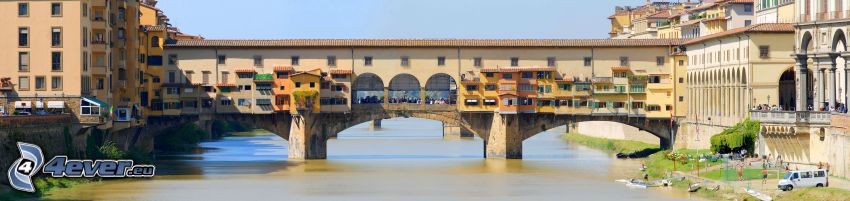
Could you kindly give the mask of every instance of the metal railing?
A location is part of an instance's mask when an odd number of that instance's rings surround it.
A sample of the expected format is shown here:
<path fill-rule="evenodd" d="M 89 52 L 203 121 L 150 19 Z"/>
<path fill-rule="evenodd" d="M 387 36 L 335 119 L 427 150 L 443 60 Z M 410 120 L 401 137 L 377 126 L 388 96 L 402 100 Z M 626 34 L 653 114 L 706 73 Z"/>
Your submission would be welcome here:
<path fill-rule="evenodd" d="M 425 104 L 403 103 L 385 103 L 383 104 L 352 104 L 352 110 L 378 110 L 401 111 L 457 111 L 457 104 Z"/>
<path fill-rule="evenodd" d="M 827 112 L 820 112 L 798 111 L 750 111 L 750 119 L 757 120 L 763 123 L 780 124 L 830 124 L 831 120 L 831 115 Z"/>

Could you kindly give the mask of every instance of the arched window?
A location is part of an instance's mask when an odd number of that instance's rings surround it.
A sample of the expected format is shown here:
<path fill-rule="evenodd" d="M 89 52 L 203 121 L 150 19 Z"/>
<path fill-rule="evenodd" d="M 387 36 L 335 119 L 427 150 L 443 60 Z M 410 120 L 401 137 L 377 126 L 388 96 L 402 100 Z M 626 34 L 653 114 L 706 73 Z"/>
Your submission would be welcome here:
<path fill-rule="evenodd" d="M 150 41 L 151 45 L 151 47 L 158 47 L 156 48 L 160 47 L 160 42 L 159 42 L 160 40 L 158 36 L 153 36 Z"/>

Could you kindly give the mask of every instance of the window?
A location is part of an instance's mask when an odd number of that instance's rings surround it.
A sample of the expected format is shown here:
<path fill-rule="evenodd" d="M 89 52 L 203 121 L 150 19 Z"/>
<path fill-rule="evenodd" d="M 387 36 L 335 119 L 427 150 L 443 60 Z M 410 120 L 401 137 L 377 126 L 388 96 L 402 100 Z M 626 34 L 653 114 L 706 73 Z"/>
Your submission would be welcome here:
<path fill-rule="evenodd" d="M 374 58 L 370 56 L 366 56 L 365 58 L 364 56 L 364 65 L 367 66 L 372 66 L 373 59 Z"/>
<path fill-rule="evenodd" d="M 35 79 L 35 90 L 45 90 L 46 87 L 45 82 L 45 77 L 43 76 L 36 76 Z"/>
<path fill-rule="evenodd" d="M 334 56 L 328 56 L 327 59 L 327 65 L 332 67 L 336 66 L 336 57 Z"/>
<path fill-rule="evenodd" d="M 85 27 L 83 27 L 82 30 L 82 45 L 83 47 L 87 47 L 89 43 L 88 38 L 89 40 L 88 33 L 89 33 L 87 28 Z"/>
<path fill-rule="evenodd" d="M 680 83 L 684 83 L 684 78 L 680 77 L 679 76 L 678 82 Z"/>
<path fill-rule="evenodd" d="M 217 64 L 225 64 L 226 62 L 226 55 L 218 55 L 217 58 Z"/>
<path fill-rule="evenodd" d="M 759 52 L 760 58 L 769 58 L 769 46 L 759 46 Z"/>
<path fill-rule="evenodd" d="M 295 88 L 300 88 L 301 86 L 301 82 L 295 82 Z"/>
<path fill-rule="evenodd" d="M 666 105 L 665 108 L 666 111 L 672 111 L 673 109 L 671 105 Z"/>
<path fill-rule="evenodd" d="M 567 91 L 571 91 L 572 86 L 569 84 L 558 84 L 558 89 L 560 90 Z"/>
<path fill-rule="evenodd" d="M 466 85 L 466 90 L 469 91 L 477 91 L 478 89 L 478 85 Z"/>
<path fill-rule="evenodd" d="M 262 55 L 255 55 L 253 56 L 254 66 L 258 67 L 262 67 L 263 65 L 263 59 Z"/>
<path fill-rule="evenodd" d="M 168 83 L 176 83 L 176 72 L 174 71 L 169 71 L 168 74 Z"/>
<path fill-rule="evenodd" d="M 87 3 L 82 3 L 81 10 L 83 17 L 87 17 L 88 16 L 88 12 L 89 8 Z"/>
<path fill-rule="evenodd" d="M 310 82 L 310 88 L 315 88 L 315 82 Z"/>
<path fill-rule="evenodd" d="M 497 105 L 497 100 L 493 99 L 486 99 L 485 98 L 483 106 L 484 105 L 489 106 L 493 106 Z"/>
<path fill-rule="evenodd" d="M 408 66 L 410 65 L 409 61 L 409 57 L 406 56 L 402 56 L 401 59 L 401 66 Z"/>
<path fill-rule="evenodd" d="M 493 91 L 497 90 L 497 86 L 494 84 L 489 84 L 485 85 L 485 90 L 488 91 Z"/>
<path fill-rule="evenodd" d="M 656 65 L 659 66 L 663 66 L 665 63 L 665 57 L 663 56 L 660 56 L 656 57 Z"/>
<path fill-rule="evenodd" d="M 149 67 L 150 66 L 162 66 L 163 62 L 162 56 L 154 55 L 149 55 L 147 58 Z M 177 64 L 176 59 L 173 59 L 169 58 L 169 63 L 172 65 Z M 173 55 L 168 55 L 171 56 Z M 170 63 L 173 62 L 175 63 Z"/>
<path fill-rule="evenodd" d="M 225 72 L 221 72 L 221 83 L 228 83 L 229 72 L 223 71 Z"/>
<path fill-rule="evenodd" d="M 207 71 L 203 71 L 202 74 L 202 84 L 207 84 L 211 83 L 209 82 L 210 80 L 210 76 L 211 72 Z"/>
<path fill-rule="evenodd" d="M 82 52 L 82 59 L 83 67 L 82 65 L 83 71 L 88 71 L 89 65 L 89 56 L 88 52 L 84 52 L 86 51 Z"/>
<path fill-rule="evenodd" d="M 744 22 L 745 26 L 750 26 L 752 24 L 752 20 L 745 20 L 745 24 Z"/>
<path fill-rule="evenodd" d="M 178 56 L 175 54 L 169 54 L 168 57 L 168 64 L 171 65 L 176 65 L 177 63 Z M 149 59 L 149 64 L 150 62 L 152 66 L 154 62 L 152 59 L 151 59 Z M 159 62 L 160 66 L 161 64 L 161 56 L 158 56 L 160 61 Z M 150 56 L 153 57 L 155 56 Z"/>
<path fill-rule="evenodd" d="M 292 56 L 291 59 L 291 65 L 296 66 L 298 66 L 300 62 L 300 57 L 298 56 Z"/>
<path fill-rule="evenodd" d="M 57 3 L 59 2 L 55 3 L 51 3 L 51 15 L 54 16 L 61 16 L 62 12 L 62 8 L 61 3 Z"/>
<path fill-rule="evenodd" d="M 548 57 L 547 60 L 547 66 L 550 67 L 555 67 L 556 65 L 556 58 L 554 57 Z"/>
<path fill-rule="evenodd" d="M 592 64 L 592 57 L 584 57 L 584 66 L 591 66 Z"/>
<path fill-rule="evenodd" d="M 744 12 L 752 12 L 752 6 L 750 5 L 746 5 L 744 8 Z"/>
<path fill-rule="evenodd" d="M 485 73 L 484 73 L 486 77 L 494 77 L 494 74 L 496 74 L 491 72 L 487 72 Z"/>
<path fill-rule="evenodd" d="M 126 32 L 124 28 L 120 28 L 118 29 L 117 38 L 120 40 L 124 40 L 126 37 Z"/>
<path fill-rule="evenodd" d="M 19 3 L 18 6 L 18 16 L 28 16 L 29 12 L 28 12 L 29 10 L 28 3 Z"/>
<path fill-rule="evenodd" d="M 683 66 L 684 64 L 684 60 L 678 60 L 678 64 L 679 66 Z"/>
<path fill-rule="evenodd" d="M 52 52 L 51 57 L 51 70 L 54 71 L 61 71 L 62 69 L 62 53 L 60 52 Z"/>
<path fill-rule="evenodd" d="M 510 58 L 511 66 L 519 66 L 519 58 L 517 57 L 512 57 Z"/>
<path fill-rule="evenodd" d="M 62 88 L 62 77 L 58 76 L 53 76 L 51 79 L 51 89 L 55 91 L 57 90 L 61 90 Z"/>
<path fill-rule="evenodd" d="M 629 66 L 629 57 L 620 57 L 620 66 Z"/>
<path fill-rule="evenodd" d="M 102 79 L 98 79 L 96 84 L 96 88 L 99 90 L 103 90 L 105 85 L 104 79 L 100 78 Z"/>
<path fill-rule="evenodd" d="M 472 60 L 474 61 L 473 63 L 474 67 L 482 67 L 482 58 L 480 57 L 476 57 Z"/>
<path fill-rule="evenodd" d="M 19 84 L 18 82 L 19 90 L 25 91 L 30 89 L 30 84 L 29 77 L 25 76 L 21 76 L 23 77 L 19 77 Z"/>
<path fill-rule="evenodd" d="M 29 71 L 30 62 L 29 53 L 27 52 L 19 52 L 19 71 Z"/>
<path fill-rule="evenodd" d="M 443 56 L 437 58 L 437 65 L 440 66 L 445 66 L 446 58 L 447 57 L 441 57 Z"/>
<path fill-rule="evenodd" d="M 20 27 L 19 30 L 19 37 L 18 46 L 22 47 L 26 47 L 29 46 L 29 37 L 28 28 L 26 27 Z"/>
<path fill-rule="evenodd" d="M 519 91 L 522 91 L 531 92 L 535 91 L 535 89 L 534 85 L 528 84 L 519 84 L 518 87 Z"/>
<path fill-rule="evenodd" d="M 83 99 L 80 104 L 81 108 L 80 114 L 83 115 L 91 116 L 92 115 L 100 115 L 100 106 L 92 103 L 84 98 Z"/>
<path fill-rule="evenodd" d="M 52 30 L 51 35 L 51 46 L 56 47 L 60 47 L 62 44 L 62 33 L 61 28 L 57 27 L 55 27 L 50 30 Z"/>
<path fill-rule="evenodd" d="M 252 85 L 242 85 L 242 90 L 248 91 L 252 90 Z"/>
<path fill-rule="evenodd" d="M 505 79 L 512 79 L 512 74 L 508 73 L 504 73 L 503 75 L 502 73 L 502 78 Z"/>
<path fill-rule="evenodd" d="M 238 99 L 238 105 L 241 106 L 249 106 L 251 105 L 250 100 L 246 99 Z"/>
<path fill-rule="evenodd" d="M 160 38 L 157 36 L 153 36 L 150 41 L 151 48 L 152 47 L 156 48 L 160 47 Z"/>
<path fill-rule="evenodd" d="M 679 102 L 683 102 L 684 100 L 684 96 L 679 96 Z"/>

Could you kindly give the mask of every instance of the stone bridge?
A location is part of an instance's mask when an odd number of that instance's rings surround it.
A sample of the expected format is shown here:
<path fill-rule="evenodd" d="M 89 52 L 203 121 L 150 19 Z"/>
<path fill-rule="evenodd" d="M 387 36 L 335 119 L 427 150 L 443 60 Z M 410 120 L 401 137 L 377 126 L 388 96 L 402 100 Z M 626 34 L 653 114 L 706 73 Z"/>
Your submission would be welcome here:
<path fill-rule="evenodd" d="M 327 155 L 327 140 L 334 138 L 344 130 L 365 122 L 394 118 L 405 118 L 412 117 L 440 121 L 446 126 L 458 127 L 483 139 L 485 143 L 485 157 L 490 158 L 497 158 L 518 159 L 522 158 L 522 142 L 527 139 L 537 134 L 556 127 L 587 121 L 608 121 L 621 123 L 635 127 L 653 134 L 659 138 L 663 149 L 671 146 L 671 124 L 670 119 L 654 119 L 642 117 L 630 117 L 622 115 L 582 115 L 533 113 L 501 114 L 497 112 L 458 112 L 456 105 L 396 104 L 373 104 L 369 105 L 353 105 L 351 112 L 341 113 L 313 113 L 301 111 L 297 113 L 253 114 L 217 114 L 214 118 L 218 120 L 234 121 L 253 125 L 270 131 L 289 141 L 289 159 L 325 159 Z M 678 122 L 672 122 L 674 128 L 678 126 Z"/>

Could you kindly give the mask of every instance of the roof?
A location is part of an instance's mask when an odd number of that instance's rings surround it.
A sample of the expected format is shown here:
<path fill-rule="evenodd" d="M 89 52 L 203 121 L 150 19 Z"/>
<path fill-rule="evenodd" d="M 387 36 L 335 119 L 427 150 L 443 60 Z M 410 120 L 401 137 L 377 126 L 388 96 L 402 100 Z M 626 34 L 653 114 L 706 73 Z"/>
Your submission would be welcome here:
<path fill-rule="evenodd" d="M 692 39 L 684 43 L 686 45 L 692 44 L 700 42 L 711 39 L 723 37 L 737 34 L 746 33 L 790 33 L 794 34 L 795 30 L 793 25 L 789 23 L 762 23 L 764 24 L 759 24 L 743 27 L 733 29 L 722 32 L 700 37 Z"/>
<path fill-rule="evenodd" d="M 291 72 L 295 71 L 294 67 L 290 66 L 276 66 L 278 67 L 274 67 L 274 71 L 277 72 Z"/>
<path fill-rule="evenodd" d="M 349 75 L 353 73 L 352 69 L 334 69 L 330 70 L 331 75 L 332 74 L 343 75 Z"/>
<path fill-rule="evenodd" d="M 205 40 L 178 40 L 173 44 L 166 44 L 167 48 L 259 48 L 314 47 L 318 48 L 325 47 L 627 47 L 660 46 L 677 45 L 685 41 L 681 39 L 290 39 L 268 40 Z"/>
<path fill-rule="evenodd" d="M 256 70 L 255 69 L 251 69 L 248 68 L 244 69 L 236 69 L 235 72 L 238 73 L 256 73 Z"/>
<path fill-rule="evenodd" d="M 311 75 L 319 77 L 321 77 L 321 75 L 319 74 L 317 74 L 313 71 L 315 70 L 310 70 L 312 71 L 306 71 L 298 72 L 290 76 L 296 76 L 303 75 L 307 74 L 305 75 Z"/>

